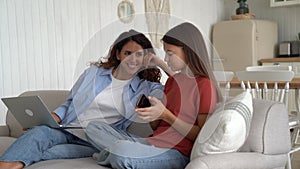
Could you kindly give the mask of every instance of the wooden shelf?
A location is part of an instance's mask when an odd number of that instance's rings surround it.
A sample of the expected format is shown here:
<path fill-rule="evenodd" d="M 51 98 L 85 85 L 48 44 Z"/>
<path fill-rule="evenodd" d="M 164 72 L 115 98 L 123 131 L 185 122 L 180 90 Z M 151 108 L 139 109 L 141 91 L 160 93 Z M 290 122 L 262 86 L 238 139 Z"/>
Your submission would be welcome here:
<path fill-rule="evenodd" d="M 259 65 L 260 64 L 264 63 L 279 62 L 300 62 L 300 57 L 288 57 L 284 58 L 274 58 L 264 59 L 258 60 Z"/>

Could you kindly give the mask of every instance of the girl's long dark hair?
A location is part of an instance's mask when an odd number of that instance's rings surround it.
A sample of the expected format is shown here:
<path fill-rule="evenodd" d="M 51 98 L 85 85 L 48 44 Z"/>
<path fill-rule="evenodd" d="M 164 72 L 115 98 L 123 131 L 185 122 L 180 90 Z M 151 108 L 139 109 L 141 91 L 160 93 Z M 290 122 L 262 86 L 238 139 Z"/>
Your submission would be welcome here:
<path fill-rule="evenodd" d="M 117 52 L 122 50 L 123 46 L 128 43 L 128 42 L 133 41 L 142 46 L 142 48 L 147 50 L 147 52 L 151 52 L 151 53 L 155 54 L 153 47 L 151 43 L 147 37 L 143 34 L 134 30 L 129 30 L 127 33 L 127 31 L 120 34 L 111 47 L 109 52 L 107 61 L 105 62 L 100 61 L 98 62 L 91 63 L 91 65 L 95 65 L 99 67 L 101 66 L 106 69 L 114 68 L 114 69 L 118 67 L 121 61 L 117 59 Z M 138 73 L 138 75 L 141 79 L 145 79 L 152 82 L 160 82 L 161 77 L 161 73 L 159 69 L 157 68 L 149 68 L 143 70 Z"/>
<path fill-rule="evenodd" d="M 162 41 L 169 44 L 177 46 L 182 47 L 187 61 L 187 65 L 195 77 L 205 77 L 209 79 L 216 84 L 217 84 L 216 80 L 213 74 L 213 69 L 210 62 L 209 57 L 209 56 L 205 42 L 203 37 L 201 33 L 197 27 L 190 23 L 186 22 L 185 22 L 171 29 L 163 36 Z M 217 87 L 218 96 L 219 100 L 222 100 L 222 96 L 219 89 Z"/>
<path fill-rule="evenodd" d="M 163 36 L 162 40 L 163 42 L 177 46 L 182 47 L 187 59 L 187 64 L 190 69 L 195 77 L 205 77 L 209 78 L 209 71 L 213 71 L 209 63 L 209 58 L 206 46 L 203 38 L 202 35 L 198 29 L 193 25 L 189 23 L 183 23 L 179 25 L 170 30 Z"/>

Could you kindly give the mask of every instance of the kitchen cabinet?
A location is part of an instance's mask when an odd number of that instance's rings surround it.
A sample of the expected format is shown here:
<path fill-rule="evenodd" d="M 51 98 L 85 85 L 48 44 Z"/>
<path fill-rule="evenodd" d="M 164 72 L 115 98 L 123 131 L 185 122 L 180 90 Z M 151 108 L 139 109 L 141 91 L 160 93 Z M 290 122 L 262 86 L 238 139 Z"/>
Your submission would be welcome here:
<path fill-rule="evenodd" d="M 273 7 L 287 6 L 296 5 L 300 5 L 300 0 L 270 0 L 270 6 Z"/>

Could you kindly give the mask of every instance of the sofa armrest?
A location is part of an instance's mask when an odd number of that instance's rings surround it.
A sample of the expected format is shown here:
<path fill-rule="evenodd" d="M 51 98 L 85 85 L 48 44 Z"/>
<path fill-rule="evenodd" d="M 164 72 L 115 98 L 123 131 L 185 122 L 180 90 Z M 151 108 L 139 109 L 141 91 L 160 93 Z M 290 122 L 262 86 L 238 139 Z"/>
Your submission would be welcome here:
<path fill-rule="evenodd" d="M 0 136 L 9 136 L 9 130 L 7 126 L 5 125 L 0 125 Z"/>
<path fill-rule="evenodd" d="M 268 155 L 252 152 L 238 152 L 234 153 L 224 153 L 220 154 L 208 155 L 203 157 L 199 157 L 192 160 L 186 167 L 186 169 L 231 169 L 235 168 L 250 169 L 267 169 L 280 168 L 284 168 L 288 158 L 287 154 L 272 155 Z"/>

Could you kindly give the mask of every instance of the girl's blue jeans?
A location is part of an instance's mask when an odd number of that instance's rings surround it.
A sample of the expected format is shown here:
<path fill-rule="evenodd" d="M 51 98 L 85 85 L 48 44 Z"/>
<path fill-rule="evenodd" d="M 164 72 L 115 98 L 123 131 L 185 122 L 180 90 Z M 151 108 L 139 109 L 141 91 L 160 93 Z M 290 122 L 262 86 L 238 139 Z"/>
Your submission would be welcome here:
<path fill-rule="evenodd" d="M 189 161 L 189 157 L 185 156 L 175 149 L 162 148 L 151 145 L 147 142 L 146 138 L 141 138 L 130 134 L 125 131 L 115 128 L 105 123 L 96 121 L 94 122 L 90 122 L 86 130 L 86 132 L 89 142 L 99 149 L 100 153 L 97 161 L 101 165 L 107 165 L 113 168 L 122 169 L 128 168 L 133 169 L 165 169 L 169 168 L 176 169 L 183 169 L 187 165 Z"/>
<path fill-rule="evenodd" d="M 0 161 L 9 161 L 7 162 L 16 161 L 23 162 L 25 166 L 27 166 L 35 162 L 42 161 L 42 160 L 61 159 L 77 158 L 86 157 L 91 157 L 93 153 L 98 152 L 97 149 L 87 142 L 81 139 L 62 129 L 56 129 L 50 128 L 46 126 L 36 126 L 22 134 L 6 151 L 0 158 Z"/>

